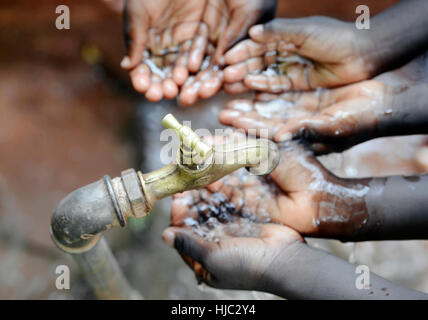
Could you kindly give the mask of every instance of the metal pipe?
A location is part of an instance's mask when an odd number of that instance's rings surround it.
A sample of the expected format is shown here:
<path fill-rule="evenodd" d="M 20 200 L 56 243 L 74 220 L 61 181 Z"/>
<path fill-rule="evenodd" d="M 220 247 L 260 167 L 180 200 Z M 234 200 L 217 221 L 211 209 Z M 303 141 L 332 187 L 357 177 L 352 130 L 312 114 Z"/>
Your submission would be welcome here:
<path fill-rule="evenodd" d="M 127 282 L 110 250 L 104 240 L 100 240 L 103 231 L 119 226 L 125 227 L 128 218 L 132 216 L 138 218 L 148 215 L 156 201 L 176 193 L 205 186 L 242 167 L 246 167 L 256 174 L 268 174 L 279 164 L 279 152 L 277 146 L 271 141 L 260 139 L 248 139 L 244 141 L 212 146 L 206 144 L 189 128 L 178 123 L 171 114 L 164 118 L 163 125 L 174 130 L 182 143 L 175 162 L 161 169 L 146 174 L 130 169 L 123 171 L 120 177 L 111 180 L 109 176 L 72 192 L 62 200 L 55 210 L 51 222 L 51 236 L 55 244 L 62 250 L 73 255 L 98 298 L 107 299 L 129 299 L 139 297 Z"/>
<path fill-rule="evenodd" d="M 104 238 L 102 236 L 91 250 L 78 254 L 72 254 L 73 258 L 80 267 L 86 280 L 92 289 L 96 297 L 100 299 L 105 299 L 138 300 L 142 299 L 142 296 L 130 286 L 121 269 L 113 255 Z"/>

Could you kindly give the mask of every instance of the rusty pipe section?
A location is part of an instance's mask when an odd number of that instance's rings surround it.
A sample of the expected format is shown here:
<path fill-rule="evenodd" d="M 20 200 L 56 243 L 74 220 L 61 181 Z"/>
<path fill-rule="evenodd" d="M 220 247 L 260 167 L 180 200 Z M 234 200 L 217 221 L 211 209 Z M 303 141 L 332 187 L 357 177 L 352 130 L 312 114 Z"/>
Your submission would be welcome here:
<path fill-rule="evenodd" d="M 79 266 L 88 284 L 89 283 L 94 294 L 98 299 L 113 300 L 141 300 L 142 296 L 129 284 L 116 260 L 113 255 L 108 245 L 102 236 L 91 250 L 78 254 L 74 254 L 73 257 L 76 262 Z"/>
<path fill-rule="evenodd" d="M 255 174 L 266 174 L 274 170 L 279 162 L 279 151 L 275 143 L 264 139 L 249 139 L 212 146 L 205 144 L 190 128 L 180 125 L 172 115 L 167 115 L 163 121 L 163 125 L 174 130 L 180 138 L 180 148 L 175 162 L 155 171 L 146 174 L 130 169 L 123 171 L 120 177 L 112 179 L 108 176 L 72 192 L 61 201 L 55 210 L 51 222 L 51 236 L 55 244 L 62 250 L 73 255 L 98 297 L 120 298 L 136 298 L 135 293 L 128 284 L 104 240 L 100 240 L 103 231 L 119 226 L 125 227 L 128 219 L 132 216 L 139 218 L 147 215 L 157 201 L 173 194 L 206 186 L 242 167 L 246 167 Z M 109 295 L 101 295 L 100 291 L 108 291 Z M 113 272 L 117 281 L 111 282 Z"/>

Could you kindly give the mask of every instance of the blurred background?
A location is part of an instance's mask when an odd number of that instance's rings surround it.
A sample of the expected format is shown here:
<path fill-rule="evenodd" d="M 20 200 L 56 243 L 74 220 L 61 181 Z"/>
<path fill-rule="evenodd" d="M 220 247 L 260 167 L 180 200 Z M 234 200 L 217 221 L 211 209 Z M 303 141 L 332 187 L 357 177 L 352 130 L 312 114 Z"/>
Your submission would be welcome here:
<path fill-rule="evenodd" d="M 159 160 L 161 119 L 167 112 L 173 112 L 179 120 L 192 120 L 192 128 L 213 128 L 221 126 L 210 121 L 231 97 L 223 94 L 185 109 L 178 106 L 175 101 L 163 101 L 154 105 L 133 91 L 126 74 L 118 67 L 124 52 L 121 16 L 122 0 L 73 1 L 69 0 L 2 0 L 0 4 L 0 273 L 0 299 L 89 299 L 93 297 L 74 262 L 54 246 L 49 237 L 50 218 L 54 208 L 62 198 L 74 189 L 99 179 L 105 174 L 117 177 L 124 168 L 135 167 L 146 171 L 159 168 L 161 164 Z M 276 298 L 267 294 L 218 290 L 197 285 L 193 275 L 174 251 L 161 242 L 161 232 L 169 223 L 170 200 L 166 199 L 157 205 L 150 217 L 132 221 L 126 229 L 106 232 L 107 239 L 131 283 L 146 299 L 263 298 Z M 375 272 L 391 280 L 428 293 L 428 242 L 420 241 L 349 243 L 313 239 L 309 243 L 330 251 L 353 263 L 366 264 Z M 353 177 L 394 174 L 410 174 L 428 172 L 427 138 L 422 136 L 376 139 L 358 146 L 342 154 L 333 154 L 321 159 L 337 175 Z M 355 20 L 355 7 L 362 1 L 346 0 L 279 0 L 278 16 L 291 17 L 314 15 L 329 15 L 345 20 Z M 55 288 L 55 267 L 60 264 L 69 265 L 72 274 L 71 290 L 60 291 Z M 71 30 L 57 30 L 55 26 L 55 8 L 62 4 L 68 5 L 71 13 Z M 374 14 L 393 4 L 398 0 L 364 0 Z"/>

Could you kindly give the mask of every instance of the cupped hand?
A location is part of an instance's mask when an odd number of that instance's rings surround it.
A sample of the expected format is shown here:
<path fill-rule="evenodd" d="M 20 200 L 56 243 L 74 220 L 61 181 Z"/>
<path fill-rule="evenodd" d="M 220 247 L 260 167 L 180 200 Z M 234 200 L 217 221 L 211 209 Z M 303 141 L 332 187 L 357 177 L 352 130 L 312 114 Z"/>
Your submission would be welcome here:
<path fill-rule="evenodd" d="M 236 0 L 207 0 L 201 1 L 163 0 L 155 2 L 147 0 L 128 0 L 125 6 L 125 34 L 129 48 L 129 55 L 122 60 L 122 67 L 129 70 L 134 88 L 139 92 L 145 93 L 147 98 L 152 101 L 158 101 L 164 97 L 169 98 L 175 97 L 183 85 L 180 97 L 181 104 L 188 105 L 193 103 L 199 98 L 207 98 L 212 96 L 220 90 L 223 84 L 223 74 L 219 67 L 224 63 L 223 53 L 229 46 L 245 36 L 250 26 L 257 22 L 273 18 L 276 7 L 276 1 L 272 0 L 267 1 L 257 0 L 248 1 Z M 163 60 L 166 56 L 169 63 L 161 66 L 168 68 L 161 76 L 158 72 L 153 72 L 153 64 L 147 62 L 142 54 L 148 51 L 149 56 L 160 56 Z"/>
<path fill-rule="evenodd" d="M 189 69 L 198 70 L 201 64 L 206 45 L 205 41 L 208 31 L 207 26 L 201 23 L 205 8 L 205 2 L 197 0 L 162 0 L 158 1 L 140 0 L 127 0 L 124 9 L 124 29 L 129 55 L 122 60 L 121 66 L 130 71 L 131 78 L 134 88 L 141 93 L 145 93 L 147 98 L 152 101 L 159 101 L 164 97 L 171 98 L 176 96 L 178 92 L 178 86 L 183 84 L 187 78 Z M 159 72 L 153 67 L 153 63 L 159 68 L 170 66 L 170 70 Z M 179 61 L 173 68 L 172 63 L 181 57 Z M 158 56 L 157 61 L 152 56 Z M 164 63 L 165 57 L 168 63 Z"/>
<path fill-rule="evenodd" d="M 194 271 L 199 280 L 218 288 L 265 290 L 266 276 L 278 255 L 283 255 L 296 243 L 303 241 L 301 235 L 346 239 L 351 237 L 364 225 L 367 214 L 364 203 L 364 196 L 367 192 L 367 187 L 361 182 L 349 181 L 335 177 L 330 173 L 303 147 L 295 142 L 289 142 L 281 146 L 281 163 L 269 176 L 254 176 L 242 169 L 203 189 L 190 191 L 174 196 L 172 207 L 172 226 L 164 231 L 163 238 L 169 245 L 177 250 L 186 262 Z"/>
<path fill-rule="evenodd" d="M 264 25 L 253 26 L 249 31 L 250 39 L 242 41 L 236 45 L 225 54 L 226 62 L 229 66 L 225 69 L 225 82 L 235 84 L 240 83 L 253 90 L 265 92 L 276 93 L 294 90 L 308 90 L 320 87 L 334 87 L 368 79 L 375 73 L 376 67 L 372 56 L 374 51 L 372 41 L 367 35 L 357 30 L 353 24 L 344 22 L 332 18 L 318 17 L 313 17 L 294 19 L 276 19 Z"/>
<path fill-rule="evenodd" d="M 382 81 L 376 80 L 370 80 L 335 89 L 326 89 L 309 92 L 295 92 L 276 95 L 272 94 L 257 94 L 255 100 L 234 100 L 229 103 L 226 109 L 221 112 L 219 118 L 222 123 L 240 129 L 248 130 L 253 129 L 256 133 L 263 129 L 267 129 L 270 138 L 278 142 L 289 140 L 293 138 L 303 138 L 311 144 L 313 150 L 318 154 L 333 152 L 340 152 L 375 136 L 378 122 L 389 115 L 391 103 L 390 87 Z"/>
<path fill-rule="evenodd" d="M 293 245 L 303 241 L 302 237 L 295 231 L 287 227 L 270 223 L 257 223 L 250 219 L 238 215 L 224 202 L 219 204 L 219 194 L 212 194 L 205 189 L 207 198 L 204 202 L 201 197 L 195 198 L 192 192 L 186 192 L 175 197 L 172 210 L 172 227 L 166 229 L 163 233 L 163 238 L 166 243 L 177 250 L 183 259 L 193 270 L 198 281 L 217 288 L 268 291 L 269 271 L 279 255 L 283 257 L 287 250 L 292 251 Z M 207 217 L 207 206 L 211 206 L 212 217 Z M 217 206 L 210 205 L 206 202 L 216 202 Z M 199 211 L 195 212 L 197 206 Z"/>
<path fill-rule="evenodd" d="M 288 226 L 305 236 L 336 238 L 342 239 L 353 236 L 362 226 L 367 218 L 367 211 L 364 198 L 368 191 L 367 180 L 350 180 L 337 177 L 325 169 L 313 155 L 300 143 L 296 141 L 288 141 L 280 145 L 281 159 L 277 168 L 269 176 L 254 176 L 242 169 L 224 178 L 202 190 L 186 193 L 186 197 L 176 199 L 173 203 L 173 211 L 172 224 L 178 226 L 184 225 L 185 218 L 190 217 L 197 221 L 207 221 L 211 218 L 222 221 L 229 221 L 230 213 L 258 223 L 276 223 Z M 182 209 L 186 203 L 190 204 L 188 210 Z"/>

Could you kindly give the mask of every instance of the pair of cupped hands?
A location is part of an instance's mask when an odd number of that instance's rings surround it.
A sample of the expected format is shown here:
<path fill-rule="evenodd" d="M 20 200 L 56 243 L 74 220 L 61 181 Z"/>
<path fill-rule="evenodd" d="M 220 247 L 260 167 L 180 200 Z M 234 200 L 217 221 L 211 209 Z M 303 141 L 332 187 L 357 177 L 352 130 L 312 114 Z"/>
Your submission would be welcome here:
<path fill-rule="evenodd" d="M 219 288 L 261 290 L 274 271 L 275 259 L 296 244 L 304 241 L 303 236 L 325 237 L 342 239 L 351 238 L 363 222 L 365 206 L 363 196 L 367 181 L 336 177 L 322 166 L 313 155 L 344 150 L 375 135 L 376 124 L 383 117 L 387 117 L 394 100 L 393 83 L 401 82 L 399 74 L 389 72 L 367 81 L 382 70 L 381 60 L 375 53 L 373 41 L 348 23 L 325 17 L 314 17 L 298 19 L 275 19 L 265 24 L 255 25 L 258 21 L 274 17 L 276 1 L 251 0 L 161 0 L 155 1 L 129 0 L 126 7 L 126 33 L 129 37 L 129 54 L 122 62 L 122 66 L 129 70 L 134 87 L 152 101 L 178 96 L 183 105 L 193 104 L 199 98 L 209 98 L 223 88 L 230 93 L 240 93 L 250 90 L 256 91 L 255 100 L 232 100 L 220 114 L 220 122 L 238 129 L 268 129 L 269 137 L 280 144 L 281 162 L 270 175 L 263 177 L 251 176 L 243 169 L 203 189 L 186 192 L 175 196 L 172 207 L 172 226 L 164 231 L 163 238 L 171 246 L 175 248 L 194 271 L 198 279 Z M 221 228 L 217 241 L 209 241 L 193 230 L 195 226 L 186 223 L 190 217 L 201 225 L 213 219 L 219 221 L 205 206 L 227 206 L 233 224 L 251 224 L 257 232 L 252 235 L 237 235 L 236 228 L 226 228 L 229 221 L 205 226 L 214 230 Z M 305 138 L 303 144 L 294 138 Z M 222 195 L 220 204 L 217 195 Z"/>

